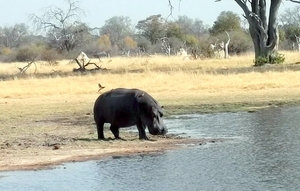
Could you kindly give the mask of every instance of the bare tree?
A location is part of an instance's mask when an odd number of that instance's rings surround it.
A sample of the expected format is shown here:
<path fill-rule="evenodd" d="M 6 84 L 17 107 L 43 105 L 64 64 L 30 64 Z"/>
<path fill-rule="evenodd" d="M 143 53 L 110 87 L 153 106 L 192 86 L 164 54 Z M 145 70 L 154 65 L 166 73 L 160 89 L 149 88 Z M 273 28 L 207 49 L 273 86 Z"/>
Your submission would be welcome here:
<path fill-rule="evenodd" d="M 27 26 L 24 24 L 17 24 L 11 27 L 8 27 L 0 28 L 0 44 L 4 46 L 4 47 L 11 48 L 19 46 L 21 38 L 27 34 Z"/>
<path fill-rule="evenodd" d="M 48 7 L 44 15 L 40 16 L 33 14 L 32 13 L 31 18 L 37 29 L 38 30 L 44 30 L 48 35 L 51 39 L 51 43 L 55 43 L 58 44 L 59 49 L 64 50 L 70 51 L 77 45 L 82 42 L 81 38 L 83 33 L 87 32 L 88 28 L 84 24 L 80 22 L 80 16 L 84 14 L 83 10 L 82 10 L 78 4 L 78 1 L 67 0 L 68 6 L 66 10 L 53 6 Z"/>

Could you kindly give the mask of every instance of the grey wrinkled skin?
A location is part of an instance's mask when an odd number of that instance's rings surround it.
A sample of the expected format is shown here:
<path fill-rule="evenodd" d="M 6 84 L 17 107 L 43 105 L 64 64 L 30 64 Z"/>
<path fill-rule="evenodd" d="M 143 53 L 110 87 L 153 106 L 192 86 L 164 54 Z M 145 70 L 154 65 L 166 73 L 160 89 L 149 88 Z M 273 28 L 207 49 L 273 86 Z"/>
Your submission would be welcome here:
<path fill-rule="evenodd" d="M 110 129 L 114 135 L 116 139 L 119 139 L 119 128 L 132 126 L 136 124 L 139 134 L 139 139 L 148 140 L 145 130 L 147 126 L 150 134 L 155 135 L 164 135 L 167 133 L 167 129 L 163 121 L 163 113 L 162 108 L 157 102 L 154 98 L 147 93 L 141 90 L 137 89 L 130 89 L 118 88 L 106 92 L 100 95 L 96 100 L 94 106 L 94 119 L 96 123 L 97 127 L 98 139 L 104 139 L 103 127 L 104 123 L 111 123 Z"/>

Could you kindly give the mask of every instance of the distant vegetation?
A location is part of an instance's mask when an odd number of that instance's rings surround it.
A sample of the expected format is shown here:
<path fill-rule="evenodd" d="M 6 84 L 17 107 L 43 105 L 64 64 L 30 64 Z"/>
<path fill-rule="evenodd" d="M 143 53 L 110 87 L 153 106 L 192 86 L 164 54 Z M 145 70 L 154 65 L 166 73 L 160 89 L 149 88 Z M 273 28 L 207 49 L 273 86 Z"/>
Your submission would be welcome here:
<path fill-rule="evenodd" d="M 69 1 L 66 10 L 59 7 L 51 7 L 47 9 L 44 15 L 38 15 L 32 14 L 30 17 L 33 24 L 34 28 L 30 28 L 23 23 L 7 26 L 0 27 L 0 62 L 29 62 L 39 60 L 45 61 L 51 65 L 55 64 L 57 60 L 75 58 L 83 50 L 89 57 L 126 56 L 145 56 L 157 54 L 162 55 L 176 55 L 183 48 L 189 55 L 193 54 L 195 58 L 205 58 L 216 57 L 211 49 L 211 45 L 216 45 L 220 42 L 226 42 L 229 35 L 230 37 L 230 43 L 228 47 L 229 55 L 238 55 L 253 51 L 253 43 L 250 36 L 247 23 L 240 16 L 233 12 L 227 11 L 222 12 L 212 26 L 204 25 L 202 19 L 193 19 L 186 16 L 180 16 L 176 19 L 166 19 L 160 15 L 150 15 L 146 18 L 142 18 L 134 27 L 129 17 L 123 16 L 115 16 L 106 20 L 104 26 L 100 26 L 96 28 L 91 28 L 85 23 L 79 21 L 85 11 L 81 9 L 78 1 Z M 298 50 L 300 31 L 300 20 L 292 16 L 298 14 L 300 8 L 295 6 L 295 9 L 287 9 L 280 17 L 280 50 Z M 35 35 L 31 32 L 37 33 L 44 35 Z"/>

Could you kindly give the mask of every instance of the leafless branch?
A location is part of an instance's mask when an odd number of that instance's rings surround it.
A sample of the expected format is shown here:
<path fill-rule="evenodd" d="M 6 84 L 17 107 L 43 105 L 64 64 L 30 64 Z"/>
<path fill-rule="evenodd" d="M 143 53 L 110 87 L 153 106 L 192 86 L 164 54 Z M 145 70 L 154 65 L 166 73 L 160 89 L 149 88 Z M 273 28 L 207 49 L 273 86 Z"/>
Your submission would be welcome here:
<path fill-rule="evenodd" d="M 71 19 L 75 19 L 78 22 L 80 20 L 80 16 L 81 14 L 85 15 L 82 9 L 77 5 L 78 1 L 71 2 L 71 0 L 68 0 L 69 5 L 67 10 L 65 11 L 55 6 L 51 6 L 47 8 L 43 16 L 38 16 L 34 14 L 32 14 L 29 16 L 32 21 L 37 28 L 37 30 L 41 30 L 42 29 L 46 30 L 49 28 L 59 29 L 63 28 L 68 24 L 67 21 L 71 21 Z"/>
<path fill-rule="evenodd" d="M 294 3 L 299 3 L 300 5 L 300 1 L 298 0 L 288 0 L 286 1 L 290 1 Z"/>
<path fill-rule="evenodd" d="M 24 74 L 29 67 L 33 64 L 35 65 L 35 69 L 34 74 L 36 74 L 37 70 L 37 66 L 35 62 L 34 61 L 30 61 L 29 63 L 28 61 L 28 64 L 22 68 L 18 68 L 20 72 L 18 73 L 20 74 Z"/>
<path fill-rule="evenodd" d="M 168 3 L 170 8 L 170 12 L 166 19 L 168 19 L 171 15 L 172 17 L 174 7 L 173 6 L 171 0 L 168 0 Z"/>

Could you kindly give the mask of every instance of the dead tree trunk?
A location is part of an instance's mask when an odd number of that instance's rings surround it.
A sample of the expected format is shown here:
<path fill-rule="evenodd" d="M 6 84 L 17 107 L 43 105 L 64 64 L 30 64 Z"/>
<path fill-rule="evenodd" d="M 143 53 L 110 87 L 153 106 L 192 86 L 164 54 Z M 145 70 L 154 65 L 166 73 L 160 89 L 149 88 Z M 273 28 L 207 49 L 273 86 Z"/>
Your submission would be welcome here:
<path fill-rule="evenodd" d="M 34 61 L 30 61 L 29 63 L 28 61 L 28 64 L 22 68 L 18 68 L 20 72 L 18 73 L 20 74 L 24 74 L 29 67 L 33 64 L 35 65 L 35 69 L 34 74 L 36 74 L 37 70 L 37 66 Z"/>
<path fill-rule="evenodd" d="M 225 56 L 223 57 L 228 58 L 229 58 L 228 47 L 230 42 L 230 38 L 229 34 L 225 31 L 226 35 L 227 33 L 228 40 L 225 44 L 224 48 Z"/>
<path fill-rule="evenodd" d="M 75 72 L 79 71 L 82 72 L 87 71 L 86 67 L 89 65 L 95 65 L 95 68 L 88 70 L 91 71 L 96 70 L 100 70 L 103 68 L 99 67 L 96 63 L 89 62 L 91 61 L 84 52 L 81 52 L 77 58 L 75 59 L 74 59 L 77 64 L 80 67 L 76 69 L 75 67 L 73 70 Z"/>
<path fill-rule="evenodd" d="M 295 35 L 295 37 L 297 45 L 298 51 L 300 51 L 300 36 Z"/>
<path fill-rule="evenodd" d="M 159 38 L 158 41 L 161 42 L 161 50 L 164 51 L 165 55 L 170 56 L 171 54 L 171 46 L 169 42 L 169 39 L 166 37 L 161 37 L 163 38 Z"/>

